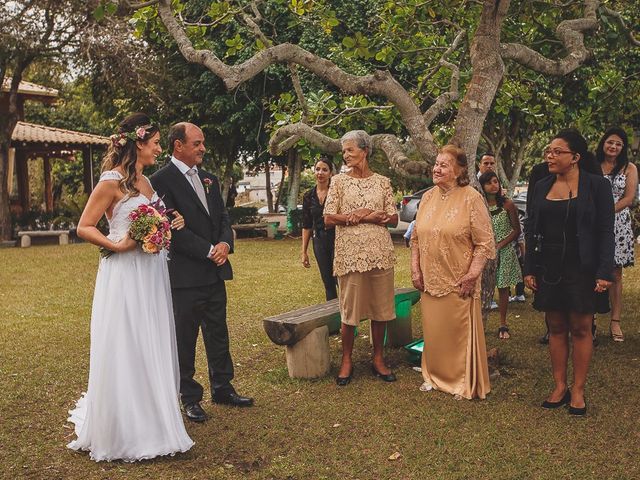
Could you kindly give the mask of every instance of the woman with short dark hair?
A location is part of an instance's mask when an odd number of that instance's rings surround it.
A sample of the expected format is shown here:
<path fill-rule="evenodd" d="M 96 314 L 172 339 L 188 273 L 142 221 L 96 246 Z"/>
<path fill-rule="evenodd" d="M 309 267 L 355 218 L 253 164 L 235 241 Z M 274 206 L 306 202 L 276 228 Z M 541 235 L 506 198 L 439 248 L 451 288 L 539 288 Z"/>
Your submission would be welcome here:
<path fill-rule="evenodd" d="M 591 328 L 593 314 L 598 312 L 597 294 L 608 289 L 613 278 L 614 239 L 613 234 L 613 199 L 609 182 L 601 176 L 590 173 L 584 169 L 593 158 L 588 151 L 586 141 L 576 130 L 569 129 L 558 132 L 544 152 L 550 175 L 536 182 L 525 226 L 526 249 L 524 274 L 525 285 L 535 292 L 533 305 L 536 310 L 545 312 L 549 331 L 549 347 L 555 388 L 543 403 L 542 408 L 553 409 L 568 404 L 570 415 L 586 415 L 585 385 L 593 347 Z M 567 370 L 569 351 L 569 333 L 571 333 L 574 382 L 570 389 L 567 379 Z"/>

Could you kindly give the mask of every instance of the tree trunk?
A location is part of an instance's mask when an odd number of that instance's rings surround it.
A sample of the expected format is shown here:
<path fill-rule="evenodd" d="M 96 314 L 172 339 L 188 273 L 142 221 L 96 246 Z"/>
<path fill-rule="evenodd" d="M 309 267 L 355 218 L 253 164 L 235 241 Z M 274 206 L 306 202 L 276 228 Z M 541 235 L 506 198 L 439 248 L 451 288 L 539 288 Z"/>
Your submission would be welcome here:
<path fill-rule="evenodd" d="M 227 205 L 229 191 L 231 186 L 233 182 L 233 169 L 235 157 L 231 155 L 227 157 L 221 185 L 221 193 L 224 205 Z"/>
<path fill-rule="evenodd" d="M 289 150 L 288 154 L 291 161 L 289 162 L 294 166 L 289 172 L 289 184 L 287 204 L 287 212 L 297 209 L 302 167 L 302 158 L 295 147 Z"/>
<path fill-rule="evenodd" d="M 282 204 L 282 196 L 284 192 L 284 190 L 283 185 L 285 176 L 287 172 L 287 167 L 288 166 L 284 165 L 280 168 L 282 168 L 280 184 L 278 190 L 274 206 L 275 211 L 276 211 L 278 210 L 278 206 Z"/>
<path fill-rule="evenodd" d="M 11 222 L 11 216 L 9 204 L 8 177 L 8 145 L 4 142 L 0 142 L 0 241 L 10 240 L 12 235 Z"/>
<path fill-rule="evenodd" d="M 18 88 L 21 81 L 23 73 L 26 68 L 33 60 L 30 56 L 18 59 L 12 73 L 11 82 L 7 93 L 8 99 L 8 103 L 7 114 L 0 117 L 0 232 L 0 241 L 6 240 L 10 240 L 12 235 L 11 226 L 11 216 L 9 202 L 8 183 L 11 179 L 8 178 L 8 167 L 9 157 L 8 153 L 13 132 L 22 112 L 22 106 L 19 101 L 18 94 Z M 0 79 L 0 85 L 4 84 L 4 74 L 6 71 L 3 66 L 3 74 Z"/>
<path fill-rule="evenodd" d="M 513 172 L 508 185 L 507 192 L 507 196 L 512 197 L 524 163 L 525 157 L 525 153 L 530 142 L 528 135 L 527 137 L 528 139 L 523 138 L 517 150 L 515 163 L 513 167 Z"/>
<path fill-rule="evenodd" d="M 271 180 L 270 163 L 268 159 L 265 163 L 265 182 L 268 210 L 270 213 L 274 213 L 273 199 L 273 195 L 271 187 Z"/>
<path fill-rule="evenodd" d="M 479 24 L 474 36 L 470 51 L 471 62 L 473 67 L 473 74 L 466 93 L 459 109 L 455 124 L 455 133 L 450 142 L 461 147 L 466 153 L 469 165 L 469 176 L 472 182 L 477 184 L 475 162 L 477 147 L 482 133 L 483 125 L 504 74 L 505 68 L 500 52 L 500 36 L 502 24 L 510 4 L 510 0 L 485 0 Z"/>

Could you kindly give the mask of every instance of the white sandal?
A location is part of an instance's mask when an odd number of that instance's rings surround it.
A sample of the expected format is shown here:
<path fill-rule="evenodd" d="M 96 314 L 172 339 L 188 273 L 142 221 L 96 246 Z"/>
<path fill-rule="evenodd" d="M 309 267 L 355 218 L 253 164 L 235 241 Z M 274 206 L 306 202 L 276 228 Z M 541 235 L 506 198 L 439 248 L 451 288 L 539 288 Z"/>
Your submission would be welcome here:
<path fill-rule="evenodd" d="M 434 389 L 433 385 L 429 382 L 425 381 L 419 388 L 420 391 L 424 392 L 428 392 Z"/>

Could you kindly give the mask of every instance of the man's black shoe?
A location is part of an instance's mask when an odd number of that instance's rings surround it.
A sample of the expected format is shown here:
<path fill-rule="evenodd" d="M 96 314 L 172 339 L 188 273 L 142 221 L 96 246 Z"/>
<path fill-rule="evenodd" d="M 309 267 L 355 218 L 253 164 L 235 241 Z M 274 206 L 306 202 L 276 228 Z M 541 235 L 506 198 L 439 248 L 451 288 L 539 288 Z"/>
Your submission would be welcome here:
<path fill-rule="evenodd" d="M 212 399 L 213 402 L 219 404 L 223 404 L 240 407 L 247 407 L 252 406 L 254 402 L 253 398 L 240 396 L 236 392 L 227 390 L 222 392 L 215 392 Z"/>
<path fill-rule="evenodd" d="M 197 422 L 203 422 L 207 420 L 207 416 L 204 410 L 203 410 L 198 402 L 194 403 L 183 406 L 185 414 L 190 421 Z"/>

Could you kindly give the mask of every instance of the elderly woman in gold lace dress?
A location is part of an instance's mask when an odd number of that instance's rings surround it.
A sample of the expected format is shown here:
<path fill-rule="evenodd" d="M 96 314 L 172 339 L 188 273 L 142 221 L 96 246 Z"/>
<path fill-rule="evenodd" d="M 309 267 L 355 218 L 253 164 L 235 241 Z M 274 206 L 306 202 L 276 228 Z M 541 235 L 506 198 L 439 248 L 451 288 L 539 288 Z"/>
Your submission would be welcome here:
<path fill-rule="evenodd" d="M 371 171 L 367 162 L 372 150 L 371 136 L 361 130 L 347 132 L 341 139 L 343 158 L 350 171 L 333 177 L 324 207 L 325 227 L 336 226 L 334 272 L 338 279 L 340 308 L 342 320 L 341 332 L 343 352 L 341 366 L 335 383 L 340 386 L 345 386 L 350 382 L 353 372 L 352 355 L 355 328 L 360 321 L 367 318 L 371 320 L 373 351 L 372 371 L 375 376 L 387 382 L 394 382 L 397 378 L 385 363 L 383 355 L 383 344 L 386 322 L 395 319 L 394 292 L 394 269 L 395 257 L 393 244 L 386 225 L 397 225 L 397 213 L 389 179 Z"/>
<path fill-rule="evenodd" d="M 414 286 L 421 291 L 421 305 L 424 340 L 424 348 L 422 358 L 423 391 L 437 389 L 454 395 L 458 398 L 485 398 L 490 389 L 486 351 L 481 310 L 480 279 L 486 260 L 495 258 L 495 247 L 491 221 L 481 194 L 469 185 L 466 154 L 461 149 L 448 144 L 440 151 L 433 168 L 433 181 L 436 186 L 424 194 L 418 210 L 412 241 L 411 273 Z"/>

